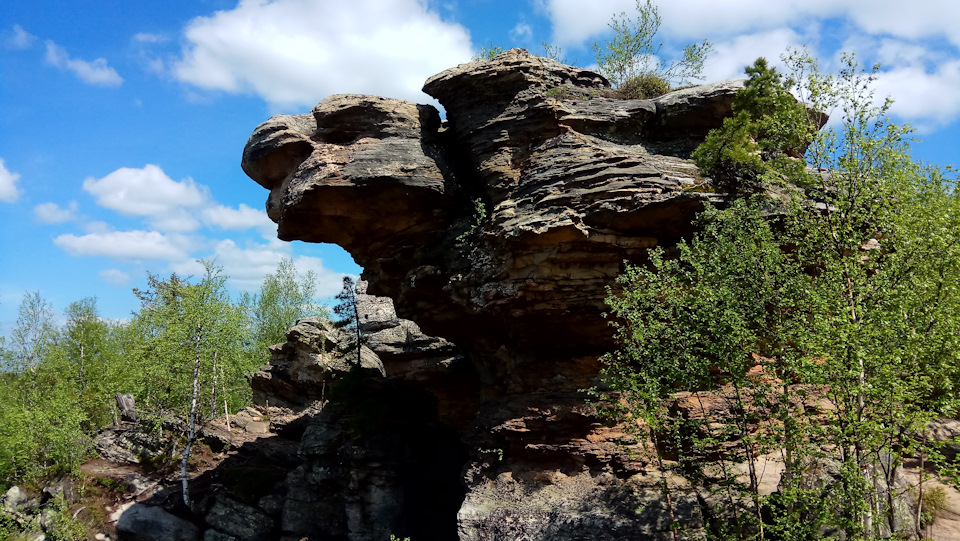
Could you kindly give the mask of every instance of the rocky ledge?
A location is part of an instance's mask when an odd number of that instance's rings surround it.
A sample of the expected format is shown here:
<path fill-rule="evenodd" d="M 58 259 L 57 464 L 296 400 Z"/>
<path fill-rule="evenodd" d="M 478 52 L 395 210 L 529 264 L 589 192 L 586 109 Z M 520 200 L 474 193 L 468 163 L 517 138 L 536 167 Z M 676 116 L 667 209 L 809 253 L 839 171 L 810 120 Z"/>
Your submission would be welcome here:
<path fill-rule="evenodd" d="M 338 243 L 363 267 L 370 293 L 392 299 L 399 316 L 417 323 L 417 330 L 398 326 L 390 347 L 381 349 L 382 369 L 368 371 L 370 385 L 388 385 L 396 399 L 431 405 L 402 419 L 400 403 L 379 412 L 388 423 L 424 436 L 434 460 L 416 462 L 416 472 L 367 463 L 368 485 L 339 484 L 340 499 L 363 498 L 376 477 L 414 475 L 408 487 L 369 497 L 368 506 L 354 509 L 354 524 L 384 523 L 392 533 L 422 532 L 416 539 L 672 539 L 669 521 L 654 484 L 660 479 L 630 451 L 625 433 L 600 422 L 580 391 L 597 383 L 599 356 L 613 348 L 611 332 L 602 315 L 607 289 L 627 261 L 642 262 L 649 247 L 672 244 L 691 232 L 693 216 L 717 196 L 687 157 L 709 130 L 722 124 L 742 81 L 728 81 L 678 90 L 652 100 L 612 99 L 608 82 L 598 74 L 513 49 L 490 60 L 478 60 L 430 77 L 423 90 L 444 105 L 446 120 L 431 106 L 373 96 L 341 95 L 328 97 L 307 114 L 275 116 L 256 128 L 243 153 L 243 170 L 270 192 L 266 208 L 282 239 Z M 328 397 L 330 382 L 293 361 L 273 365 L 255 385 L 260 400 L 301 406 Z M 429 507 L 439 528 L 420 531 L 392 510 L 405 493 L 414 499 L 442 495 L 446 505 Z M 685 528 L 695 533 L 709 507 L 692 489 L 673 503 Z M 383 529 L 336 528 L 316 539 L 379 539 Z M 437 354 L 412 363 L 403 356 L 418 343 Z M 428 341 L 419 329 L 445 341 Z M 304 446 L 316 450 L 304 434 Z M 674 479 L 680 493 L 685 481 Z"/>

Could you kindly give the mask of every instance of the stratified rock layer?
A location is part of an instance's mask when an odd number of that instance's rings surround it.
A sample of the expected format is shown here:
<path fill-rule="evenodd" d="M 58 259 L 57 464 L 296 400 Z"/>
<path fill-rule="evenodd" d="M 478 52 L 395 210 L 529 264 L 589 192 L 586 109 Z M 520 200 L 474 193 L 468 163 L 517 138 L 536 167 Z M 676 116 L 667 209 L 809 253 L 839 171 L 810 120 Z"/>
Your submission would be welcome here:
<path fill-rule="evenodd" d="M 399 316 L 416 322 L 379 331 L 384 371 L 388 380 L 435 397 L 438 419 L 456 430 L 461 444 L 470 454 L 461 476 L 467 492 L 457 519 L 460 539 L 621 539 L 626 537 L 669 538 L 669 520 L 621 511 L 660 500 L 642 465 L 623 449 L 624 433 L 601 425 L 580 391 L 596 383 L 599 356 L 613 347 L 610 329 L 601 315 L 608 289 L 627 261 L 642 261 L 649 247 L 672 244 L 692 231 L 691 220 L 715 196 L 687 158 L 709 129 L 721 125 L 742 82 L 731 81 L 683 89 L 652 100 L 615 100 L 601 75 L 514 49 L 489 60 L 473 61 L 430 78 L 423 89 L 446 108 L 446 123 L 432 107 L 379 97 L 340 95 L 325 99 L 309 115 L 275 116 L 257 128 L 244 150 L 243 169 L 270 192 L 266 208 L 282 239 L 338 243 L 364 268 L 370 294 L 392 298 Z M 436 348 L 436 356 L 404 364 L 403 356 L 413 343 Z M 700 527 L 694 498 L 677 495 L 689 529 Z M 291 381 L 283 390 L 311 401 L 317 393 Z M 458 345 L 456 354 L 421 334 L 420 329 Z"/>

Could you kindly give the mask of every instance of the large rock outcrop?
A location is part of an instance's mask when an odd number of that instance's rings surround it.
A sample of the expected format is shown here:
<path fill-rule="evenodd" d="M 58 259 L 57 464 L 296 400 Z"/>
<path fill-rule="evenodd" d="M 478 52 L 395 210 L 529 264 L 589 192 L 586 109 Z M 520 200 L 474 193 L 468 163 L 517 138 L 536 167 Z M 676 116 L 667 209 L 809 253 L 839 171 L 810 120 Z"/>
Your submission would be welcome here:
<path fill-rule="evenodd" d="M 370 294 L 392 298 L 399 316 L 414 321 L 419 328 L 396 325 L 380 347 L 385 382 L 430 397 L 437 413 L 422 416 L 422 427 L 440 423 L 454 431 L 462 467 L 457 517 L 423 539 L 574 539 L 671 538 L 670 525 L 647 466 L 624 448 L 625 433 L 600 422 L 580 391 L 597 383 L 598 357 L 613 347 L 602 300 L 626 261 L 642 261 L 649 247 L 672 244 L 692 231 L 692 217 L 717 197 L 687 157 L 709 129 L 721 125 L 742 82 L 730 81 L 680 90 L 653 100 L 611 99 L 608 83 L 598 74 L 514 49 L 489 60 L 473 61 L 431 77 L 423 88 L 447 110 L 445 122 L 433 107 L 372 96 L 338 95 L 325 99 L 309 114 L 276 116 L 256 128 L 244 151 L 243 170 L 268 190 L 267 211 L 283 239 L 339 243 L 362 265 Z M 291 369 L 275 366 L 273 380 L 286 382 L 274 392 L 305 402 L 318 399 L 317 378 L 286 378 Z M 677 512 L 694 533 L 706 508 L 678 479 Z M 403 359 L 408 344 L 435 347 L 436 355 L 415 362 Z M 346 528 L 321 539 L 367 539 L 358 530 Z M 399 526 L 403 521 L 389 513 L 378 516 Z M 421 331 L 450 341 L 432 342 Z M 424 476 L 438 473 L 424 464 Z"/>

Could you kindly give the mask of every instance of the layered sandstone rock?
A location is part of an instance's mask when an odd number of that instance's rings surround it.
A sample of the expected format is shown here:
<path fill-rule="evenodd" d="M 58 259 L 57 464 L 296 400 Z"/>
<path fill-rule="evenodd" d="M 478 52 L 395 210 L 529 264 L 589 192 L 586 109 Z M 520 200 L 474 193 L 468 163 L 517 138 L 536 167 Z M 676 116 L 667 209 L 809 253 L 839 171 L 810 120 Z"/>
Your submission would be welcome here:
<path fill-rule="evenodd" d="M 611 331 L 602 316 L 607 289 L 627 261 L 642 261 L 650 246 L 670 245 L 691 232 L 693 216 L 716 196 L 686 157 L 708 130 L 721 124 L 742 82 L 732 81 L 684 89 L 653 100 L 616 100 L 602 76 L 515 49 L 490 60 L 473 61 L 430 78 L 423 89 L 445 106 L 446 122 L 433 107 L 379 97 L 342 95 L 326 98 L 310 114 L 273 117 L 255 130 L 244 152 L 243 169 L 270 192 L 266 206 L 283 239 L 339 243 L 364 267 L 369 293 L 392 298 L 398 315 L 413 322 L 368 329 L 378 343 L 385 379 L 392 387 L 429 397 L 437 411 L 405 426 L 442 424 L 455 431 L 458 452 L 463 453 L 459 514 L 436 539 L 573 539 L 670 538 L 669 524 L 647 466 L 626 450 L 628 436 L 602 424 L 580 391 L 598 382 L 599 357 L 612 347 Z M 275 364 L 272 379 L 284 384 L 261 394 L 282 393 L 288 402 L 316 400 L 318 378 L 282 375 L 309 373 L 298 360 L 285 368 Z M 690 492 L 678 508 L 689 529 L 699 528 L 702 509 Z M 330 538 L 365 539 L 349 528 Z M 412 361 L 407 353 L 424 348 L 435 353 Z M 395 317 L 382 300 L 384 321 Z M 424 476 L 440 474 L 423 464 Z M 388 512 L 383 520 L 403 521 Z M 643 504 L 647 514 L 632 511 Z"/>

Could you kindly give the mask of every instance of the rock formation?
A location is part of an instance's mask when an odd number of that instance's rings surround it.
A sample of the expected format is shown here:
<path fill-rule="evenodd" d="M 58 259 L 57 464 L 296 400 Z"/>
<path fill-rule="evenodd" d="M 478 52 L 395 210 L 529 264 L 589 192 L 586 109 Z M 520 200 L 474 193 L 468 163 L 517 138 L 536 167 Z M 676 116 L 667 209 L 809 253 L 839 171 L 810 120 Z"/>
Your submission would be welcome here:
<path fill-rule="evenodd" d="M 400 316 L 417 323 L 393 325 L 374 334 L 385 378 L 371 372 L 363 388 L 396 401 L 379 413 L 388 426 L 404 426 L 405 437 L 385 435 L 386 448 L 363 447 L 366 459 L 341 467 L 333 484 L 341 499 L 367 502 L 346 512 L 325 535 L 283 523 L 283 533 L 321 539 L 381 539 L 386 531 L 417 539 L 575 539 L 672 538 L 654 476 L 624 448 L 625 434 L 600 422 L 580 391 L 597 383 L 600 356 L 614 346 L 603 314 L 606 291 L 627 261 L 642 261 L 649 247 L 672 244 L 691 231 L 692 218 L 716 196 L 687 158 L 709 129 L 720 125 L 742 83 L 730 81 L 678 90 L 652 100 L 617 100 L 600 75 L 514 49 L 489 60 L 476 60 L 431 77 L 423 88 L 446 108 L 446 120 L 431 106 L 380 97 L 338 94 L 323 101 L 309 114 L 275 116 L 256 128 L 242 155 L 245 172 L 270 191 L 266 208 L 282 239 L 338 243 L 363 267 L 370 293 L 392 299 Z M 326 395 L 331 373 L 278 359 L 255 386 L 261 400 L 301 407 Z M 339 418 L 316 422 L 303 436 L 301 455 L 319 465 L 343 456 L 344 423 L 360 414 L 343 407 Z M 695 532 L 706 509 L 691 490 L 674 503 L 684 526 Z M 418 521 L 433 516 L 439 526 L 429 530 L 404 520 L 403 501 L 431 501 L 442 493 L 444 506 L 420 506 Z M 415 471 L 401 464 L 402 448 L 420 453 Z M 411 489 L 421 481 L 401 478 L 422 476 L 439 488 Z M 409 352 L 425 348 L 437 354 L 410 360 Z M 325 509 L 320 501 L 303 501 L 305 508 Z M 372 487 L 395 487 L 373 495 Z M 449 340 L 428 339 L 422 332 Z"/>

